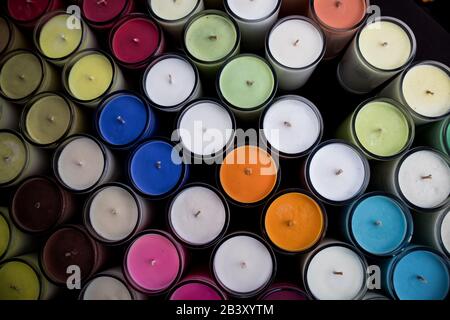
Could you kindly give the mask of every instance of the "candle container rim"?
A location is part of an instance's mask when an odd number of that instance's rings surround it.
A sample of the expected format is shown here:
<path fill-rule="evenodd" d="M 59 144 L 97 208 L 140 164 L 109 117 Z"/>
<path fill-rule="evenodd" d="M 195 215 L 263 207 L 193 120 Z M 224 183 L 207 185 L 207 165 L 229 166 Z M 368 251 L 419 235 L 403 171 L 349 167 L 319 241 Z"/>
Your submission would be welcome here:
<path fill-rule="evenodd" d="M 232 56 L 225 61 L 220 67 L 219 71 L 217 73 L 216 82 L 215 80 L 217 94 L 221 102 L 232 110 L 239 112 L 249 113 L 265 109 L 267 106 L 271 104 L 275 97 L 277 93 L 278 89 L 278 78 L 274 68 L 266 59 L 256 54 L 252 53 L 243 53 Z M 229 63 L 241 58 L 244 58 L 247 57 L 260 60 L 262 62 L 268 67 L 272 74 L 273 82 L 273 87 L 270 94 L 265 101 L 258 105 L 254 107 L 249 108 L 241 107 L 236 106 L 229 102 L 222 93 L 222 90 L 220 85 L 220 81 L 222 73 Z"/>
<path fill-rule="evenodd" d="M 374 259 L 381 258 L 386 258 L 392 257 L 400 253 L 410 244 L 413 234 L 414 229 L 414 225 L 410 209 L 406 205 L 401 199 L 394 195 L 386 192 L 378 191 L 373 191 L 363 195 L 359 197 L 352 203 L 348 207 L 349 215 L 345 218 L 345 222 L 349 231 L 349 239 L 352 245 L 357 248 L 367 256 Z M 356 239 L 354 235 L 352 225 L 352 221 L 355 211 L 362 202 L 367 199 L 379 196 L 386 198 L 395 203 L 401 210 L 406 221 L 406 229 L 404 238 L 399 246 L 393 250 L 389 252 L 379 253 L 373 253 L 362 247 Z"/>
<path fill-rule="evenodd" d="M 156 117 L 152 110 L 148 100 L 142 95 L 133 91 L 127 90 L 119 90 L 117 91 L 111 92 L 105 95 L 102 99 L 98 105 L 95 110 L 95 121 L 94 125 L 96 132 L 102 143 L 103 143 L 109 148 L 116 150 L 124 150 L 132 148 L 138 144 L 142 139 L 148 133 L 151 128 L 152 120 L 156 120 Z M 116 98 L 121 96 L 131 96 L 140 100 L 145 107 L 147 118 L 146 124 L 144 128 L 135 139 L 125 144 L 113 144 L 107 140 L 104 136 L 100 127 L 100 118 L 103 112 L 108 106 L 111 101 Z"/>
<path fill-rule="evenodd" d="M 183 246 L 168 232 L 160 229 L 146 229 L 136 234 L 135 234 L 131 240 L 128 244 L 125 252 L 122 266 L 122 270 L 125 278 L 132 288 L 133 288 L 139 292 L 149 295 L 161 295 L 167 293 L 172 287 L 178 283 L 182 276 L 187 263 Z M 137 283 L 133 279 L 128 270 L 128 255 L 131 248 L 137 240 L 144 236 L 155 234 L 166 238 L 173 245 L 177 253 L 179 264 L 178 271 L 176 277 L 164 288 L 159 289 L 155 290 L 150 290 L 142 287 Z"/>
<path fill-rule="evenodd" d="M 277 21 L 271 28 L 267 34 L 265 40 L 265 52 L 271 62 L 280 67 L 288 70 L 297 71 L 306 70 L 311 68 L 314 66 L 318 65 L 325 55 L 326 51 L 327 44 L 327 40 L 325 35 L 323 31 L 317 23 L 313 20 L 307 17 L 298 15 L 290 15 L 292 16 L 287 16 Z M 306 22 L 310 24 L 317 30 L 321 37 L 322 41 L 322 48 L 321 52 L 317 58 L 311 63 L 305 66 L 301 67 L 291 67 L 284 64 L 278 61 L 273 55 L 270 49 L 269 42 L 270 37 L 273 31 L 279 26 L 285 22 L 291 20 L 301 20 Z"/>
<path fill-rule="evenodd" d="M 224 63 L 227 59 L 233 56 L 239 47 L 241 39 L 241 34 L 240 30 L 236 21 L 223 11 L 214 9 L 206 9 L 191 16 L 185 24 L 183 28 L 182 37 L 182 48 L 185 53 L 187 57 L 195 63 L 208 66 L 213 65 Z M 220 16 L 229 20 L 234 27 L 236 34 L 236 40 L 234 45 L 228 53 L 223 57 L 219 59 L 212 61 L 204 61 L 198 58 L 191 54 L 187 47 L 186 42 L 186 35 L 189 28 L 197 19 L 207 15 L 215 15 Z"/>
<path fill-rule="evenodd" d="M 392 264 L 388 266 L 387 275 L 387 280 L 388 284 L 386 290 L 394 300 L 400 300 L 397 294 L 394 283 L 394 274 L 398 263 L 405 257 L 409 254 L 415 251 L 423 251 L 431 253 L 435 255 L 447 269 L 447 273 L 450 277 L 450 260 L 447 259 L 444 254 L 437 250 L 433 248 L 422 245 L 412 244 L 407 247 L 399 254 L 391 258 Z M 450 291 L 448 287 L 446 297 Z"/>
<path fill-rule="evenodd" d="M 118 246 L 126 243 L 138 232 L 139 226 L 143 219 L 143 210 L 141 202 L 139 198 L 132 188 L 125 184 L 120 182 L 107 182 L 109 183 L 102 184 L 93 189 L 84 203 L 82 210 L 82 220 L 85 227 L 90 236 L 99 242 L 105 245 L 110 246 Z M 99 234 L 92 225 L 91 221 L 90 214 L 91 205 L 93 201 L 99 193 L 110 187 L 116 187 L 126 191 L 132 196 L 136 203 L 138 211 L 138 219 L 132 231 L 125 237 L 121 239 L 117 240 L 110 240 L 103 237 Z"/>
<path fill-rule="evenodd" d="M 276 277 L 277 269 L 277 261 L 276 256 L 272 248 L 268 242 L 260 236 L 255 233 L 248 231 L 236 231 L 231 233 L 230 233 L 221 239 L 214 247 L 211 254 L 210 259 L 210 272 L 218 286 L 228 294 L 233 297 L 238 298 L 249 298 L 256 297 L 267 289 L 272 283 Z M 272 273 L 270 277 L 265 284 L 258 288 L 250 292 L 237 292 L 230 289 L 225 286 L 219 279 L 215 271 L 214 264 L 215 255 L 222 244 L 229 240 L 239 236 L 243 236 L 250 237 L 256 240 L 265 246 L 268 252 L 271 257 L 272 263 Z"/>
<path fill-rule="evenodd" d="M 206 249 L 211 247 L 217 244 L 226 234 L 229 227 L 230 221 L 230 208 L 227 201 L 225 197 L 218 189 L 213 186 L 206 183 L 200 182 L 193 182 L 188 184 L 187 184 L 178 190 L 177 194 L 173 195 L 169 202 L 168 202 L 166 211 L 167 213 L 166 217 L 167 223 L 171 232 L 176 239 L 186 247 L 193 250 L 197 250 Z M 211 241 L 207 243 L 201 244 L 194 244 L 187 241 L 179 236 L 176 231 L 172 223 L 171 214 L 173 205 L 178 197 L 186 190 L 195 187 L 205 188 L 213 192 L 218 196 L 222 203 L 224 207 L 225 213 L 225 221 L 221 231 L 217 237 Z"/>
<path fill-rule="evenodd" d="M 259 119 L 259 128 L 262 129 L 261 136 L 261 142 L 265 144 L 268 149 L 272 150 L 272 152 L 277 154 L 283 159 L 296 159 L 304 157 L 310 154 L 321 142 L 323 137 L 324 129 L 324 123 L 323 118 L 319 110 L 315 104 L 311 101 L 305 97 L 293 94 L 289 94 L 281 96 L 275 98 L 270 105 L 267 106 L 262 112 Z M 284 100 L 294 100 L 302 102 L 306 104 L 313 111 L 316 116 L 319 123 L 319 134 L 314 144 L 304 151 L 293 154 L 288 153 L 278 150 L 271 145 L 264 132 L 264 121 L 267 114 L 271 107 L 277 103 Z"/>
<path fill-rule="evenodd" d="M 83 298 L 86 292 L 86 291 L 90 284 L 95 280 L 99 278 L 104 277 L 112 278 L 122 283 L 129 293 L 132 300 L 136 300 L 136 293 L 131 289 L 131 285 L 127 283 L 127 282 L 124 275 L 122 279 L 120 276 L 110 273 L 111 269 L 108 269 L 101 272 L 92 275 L 83 282 L 85 283 L 83 286 L 80 291 L 80 293 L 78 296 L 78 300 L 83 301 L 88 301 Z"/>
<path fill-rule="evenodd" d="M 255 208 L 265 204 L 270 197 L 277 192 L 281 184 L 281 165 L 275 159 L 269 151 L 262 148 L 258 146 L 250 144 L 244 144 L 237 147 L 233 145 L 225 156 L 223 160 L 231 153 L 239 148 L 246 147 L 254 147 L 259 149 L 263 151 L 269 155 L 277 169 L 277 174 L 276 181 L 271 191 L 264 198 L 252 203 L 246 203 L 236 200 L 230 196 L 228 194 L 223 187 L 221 181 L 220 177 L 220 173 L 223 162 L 216 166 L 216 179 L 217 189 L 224 195 L 228 202 L 238 207 L 243 208 Z"/>
<path fill-rule="evenodd" d="M 171 52 L 172 53 L 165 53 L 154 58 L 146 68 L 143 74 L 141 85 L 141 89 L 145 96 L 149 101 L 152 106 L 156 109 L 163 112 L 178 112 L 186 105 L 190 102 L 193 96 L 200 84 L 200 79 L 199 72 L 195 64 L 185 56 L 183 54 Z M 167 59 L 178 59 L 183 61 L 189 64 L 194 72 L 195 76 L 195 82 L 192 90 L 188 97 L 183 101 L 176 105 L 172 106 L 163 106 L 156 103 L 149 97 L 146 87 L 146 82 L 148 75 L 153 67 L 160 62 Z"/>
<path fill-rule="evenodd" d="M 305 300 L 312 300 L 312 299 L 308 293 L 300 287 L 292 283 L 286 282 L 279 282 L 273 284 L 262 293 L 257 299 L 257 300 L 262 301 L 271 301 L 265 299 L 272 294 L 279 292 L 287 291 L 296 292 L 296 293 L 305 297 Z"/>
<path fill-rule="evenodd" d="M 2 18 L 5 22 L 8 30 L 8 39 L 4 48 L 5 49 L 0 50 L 0 57 L 9 52 L 9 49 L 14 40 L 15 35 L 14 28 L 14 27 L 9 17 L 3 14 L 0 14 L 0 21 Z"/>
<path fill-rule="evenodd" d="M 448 258 L 450 258 L 450 248 L 447 248 L 445 244 L 444 243 L 442 236 L 442 225 L 444 221 L 444 220 L 448 215 L 450 218 L 450 209 L 447 209 L 447 211 L 443 210 L 443 211 L 440 215 L 437 220 L 437 222 L 435 225 L 436 231 L 438 235 L 438 242 L 441 249 Z M 420 213 L 418 214 L 424 214 L 422 213 L 418 212 Z"/>
<path fill-rule="evenodd" d="M 55 4 L 56 2 L 56 5 L 58 0 L 48 0 L 46 8 L 44 9 L 40 15 L 32 19 L 18 19 L 14 17 L 10 14 L 9 3 L 13 1 L 14 0 L 8 0 L 7 4 L 6 5 L 9 18 L 16 24 L 22 26 L 26 28 L 33 28 L 41 17 L 45 15 L 47 12 L 52 11 L 51 9 Z"/>
<path fill-rule="evenodd" d="M 415 136 L 415 125 L 411 115 L 406 111 L 401 103 L 395 100 L 389 98 L 381 97 L 374 97 L 365 100 L 357 106 L 350 116 L 350 129 L 351 135 L 354 139 L 357 147 L 370 159 L 382 162 L 385 162 L 395 160 L 403 156 L 410 149 L 413 144 Z M 408 139 L 406 143 L 400 151 L 395 154 L 387 156 L 376 155 L 370 151 L 361 143 L 359 138 L 356 133 L 356 119 L 360 111 L 366 106 L 370 104 L 375 102 L 379 102 L 386 103 L 390 105 L 400 112 L 404 117 L 407 123 L 408 127 Z"/>
<path fill-rule="evenodd" d="M 285 256 L 298 256 L 301 254 L 306 254 L 314 250 L 321 242 L 325 238 L 326 232 L 328 228 L 328 218 L 326 209 L 322 202 L 312 193 L 310 191 L 299 188 L 289 188 L 278 192 L 273 195 L 267 200 L 262 211 L 260 222 L 260 227 L 261 233 L 263 237 L 273 248 L 275 252 Z M 295 251 L 291 251 L 284 249 L 280 247 L 272 241 L 266 229 L 265 220 L 269 209 L 273 202 L 278 199 L 282 196 L 291 193 L 301 194 L 306 196 L 312 200 L 319 206 L 322 219 L 322 229 L 319 236 L 314 243 L 313 243 L 307 248 Z"/>
<path fill-rule="evenodd" d="M 187 148 L 179 134 L 177 134 L 177 138 L 179 142 L 183 145 L 183 149 L 187 150 L 192 158 L 197 159 L 202 159 L 209 160 L 214 159 L 225 154 L 232 147 L 235 137 L 236 130 L 237 126 L 236 119 L 233 112 L 219 100 L 216 98 L 204 97 L 190 101 L 177 114 L 175 122 L 176 122 L 175 126 L 177 130 L 180 130 L 180 125 L 183 118 L 188 111 L 194 107 L 204 103 L 210 103 L 215 105 L 221 108 L 226 111 L 230 118 L 232 125 L 232 135 L 222 148 L 216 152 L 212 154 L 206 154 L 204 155 L 195 153 Z"/>
<path fill-rule="evenodd" d="M 321 243 L 310 253 L 310 255 L 306 257 L 305 264 L 303 268 L 304 272 L 301 276 L 302 281 L 304 285 L 306 292 L 315 300 L 319 300 L 313 293 L 310 288 L 307 280 L 308 270 L 311 262 L 316 255 L 322 251 L 328 248 L 335 247 L 342 247 L 352 251 L 356 254 L 359 259 L 363 269 L 363 278 L 362 285 L 358 293 L 350 300 L 358 300 L 362 298 L 366 294 L 367 290 L 366 282 L 368 278 L 367 274 L 368 264 L 366 259 L 363 253 L 359 249 L 348 243 L 329 238 L 327 239 L 331 242 Z"/>
<path fill-rule="evenodd" d="M 68 137 L 74 124 L 75 114 L 75 107 L 71 100 L 66 97 L 63 93 L 50 91 L 46 91 L 38 94 L 33 97 L 26 103 L 21 112 L 21 115 L 19 121 L 19 128 L 23 134 L 24 138 L 32 145 L 41 148 L 47 148 L 51 149 L 57 147 L 59 143 Z M 40 100 L 50 96 L 58 97 L 63 99 L 69 110 L 69 122 L 67 128 L 63 134 L 57 139 L 52 142 L 43 144 L 36 141 L 33 138 L 29 133 L 27 129 L 26 120 L 29 112 L 34 105 Z"/>
<path fill-rule="evenodd" d="M 444 129 L 442 132 L 444 139 L 445 137 L 444 141 L 446 141 L 446 143 L 444 143 L 445 149 L 448 155 L 450 156 L 450 142 L 447 138 L 450 132 L 450 117 L 447 116 L 444 121 Z"/>
<path fill-rule="evenodd" d="M 51 162 L 54 175 L 56 179 L 66 190 L 75 194 L 88 194 L 95 188 L 99 185 L 100 181 L 104 178 L 109 169 L 110 165 L 110 160 L 107 149 L 102 142 L 101 143 L 98 139 L 91 135 L 83 133 L 79 133 L 77 134 L 71 135 L 61 142 L 54 152 L 52 156 L 52 160 Z M 96 143 L 100 150 L 101 150 L 104 161 L 104 166 L 100 178 L 91 186 L 87 188 L 83 189 L 75 189 L 66 184 L 61 178 L 59 172 L 58 167 L 58 163 L 59 157 L 62 152 L 67 145 L 76 140 L 82 138 L 86 138 Z"/>
<path fill-rule="evenodd" d="M 417 112 L 412 108 L 410 107 L 405 98 L 404 93 L 403 86 L 404 80 L 406 76 L 410 71 L 416 67 L 426 65 L 435 67 L 442 70 L 450 79 L 450 67 L 438 61 L 434 60 L 421 60 L 410 64 L 400 75 L 400 91 L 399 89 L 401 103 L 412 115 L 413 117 L 430 122 L 440 121 L 440 120 L 444 119 L 450 115 L 450 106 L 448 111 L 444 115 L 432 117 L 423 115 Z"/>
<path fill-rule="evenodd" d="M 161 17 L 156 14 L 152 8 L 151 1 L 152 0 L 145 0 L 146 4 L 145 5 L 147 9 L 150 16 L 157 21 L 161 21 L 163 23 L 177 23 L 187 19 L 194 14 L 199 7 L 202 1 L 200 0 L 196 0 L 196 4 L 194 8 L 187 14 L 184 16 L 180 18 L 174 19 L 166 19 Z"/>
<path fill-rule="evenodd" d="M 306 159 L 305 162 L 303 173 L 305 177 L 305 181 L 306 185 L 310 192 L 316 196 L 320 201 L 332 206 L 344 206 L 350 204 L 364 194 L 367 189 L 369 185 L 371 175 L 371 171 L 369 162 L 363 151 L 358 147 L 344 140 L 338 139 L 331 139 L 322 142 L 315 147 L 310 153 Z M 310 167 L 314 157 L 320 149 L 333 144 L 338 144 L 343 145 L 352 150 L 356 153 L 362 162 L 364 169 L 364 179 L 363 183 L 357 193 L 356 193 L 350 198 L 343 200 L 332 200 L 328 199 L 321 194 L 314 186 L 311 180 L 310 173 Z"/>
<path fill-rule="evenodd" d="M 239 16 L 232 10 L 231 9 L 228 3 L 229 0 L 226 0 L 222 2 L 226 13 L 231 17 L 237 21 L 241 21 L 247 23 L 256 23 L 261 22 L 267 19 L 279 11 L 281 6 L 282 0 L 275 0 L 278 2 L 277 3 L 274 9 L 268 14 L 261 18 L 253 19 L 244 18 Z"/>
<path fill-rule="evenodd" d="M 9 212 L 9 208 L 8 207 L 0 207 L 0 218 L 3 218 L 8 228 L 9 234 L 8 242 L 5 251 L 1 254 L 0 255 L 0 266 L 5 261 L 9 259 L 2 260 L 7 254 L 10 247 L 12 238 L 13 230 L 14 230 L 10 223 L 12 223 Z M 1 209 L 3 208 L 7 211 L 6 212 L 3 210 Z"/>
<path fill-rule="evenodd" d="M 411 149 L 407 151 L 404 155 L 397 159 L 397 163 L 395 164 L 394 175 L 394 186 L 397 191 L 399 197 L 408 207 L 414 211 L 421 213 L 427 213 L 442 209 L 450 203 L 450 199 L 449 197 L 440 204 L 434 207 L 430 208 L 422 208 L 414 204 L 406 198 L 401 189 L 398 177 L 400 169 L 407 158 L 417 152 L 425 151 L 433 153 L 438 156 L 450 167 L 450 157 L 442 152 L 431 147 L 424 146 L 420 146 Z"/>
<path fill-rule="evenodd" d="M 85 4 L 86 0 L 81 0 L 80 6 L 82 18 L 85 20 L 88 25 L 92 26 L 92 28 L 99 29 L 105 28 L 112 24 L 125 14 L 126 14 L 129 9 L 133 7 L 133 1 L 126 0 L 124 3 L 123 7 L 121 8 L 120 13 L 109 19 L 101 21 L 96 21 L 89 19 L 85 13 Z"/>
<path fill-rule="evenodd" d="M 164 34 L 162 29 L 160 25 L 150 17 L 142 13 L 138 13 L 130 13 L 119 18 L 112 27 L 109 33 L 108 42 L 109 50 L 117 63 L 125 68 L 130 69 L 144 69 L 151 62 L 153 58 L 158 57 L 158 52 L 162 47 L 164 43 Z M 154 51 L 147 57 L 144 60 L 136 62 L 131 62 L 123 61 L 117 57 L 113 44 L 114 39 L 119 28 L 131 21 L 135 19 L 141 19 L 151 23 L 157 29 L 158 35 L 158 43 Z"/>
<path fill-rule="evenodd" d="M 131 165 L 133 161 L 135 154 L 144 146 L 150 143 L 157 142 L 162 142 L 171 145 L 174 150 L 177 146 L 169 139 L 159 136 L 146 139 L 137 144 L 136 148 L 130 153 L 129 158 L 127 162 L 127 175 L 133 189 L 136 193 L 145 199 L 152 200 L 164 200 L 177 193 L 181 187 L 186 183 L 184 182 L 188 179 L 189 173 L 189 165 L 185 163 L 183 157 L 180 156 L 182 169 L 181 175 L 176 185 L 171 189 L 165 193 L 157 195 L 153 195 L 145 193 L 141 188 L 137 186 L 132 177 L 131 172 Z"/>
<path fill-rule="evenodd" d="M 179 281 L 168 291 L 166 299 L 168 301 L 176 301 L 171 299 L 173 295 L 174 295 L 176 291 L 186 285 L 193 284 L 201 284 L 206 286 L 213 290 L 220 296 L 222 301 L 224 301 L 228 300 L 226 295 L 217 283 L 212 279 L 204 277 L 196 276 L 191 277 L 193 278 L 186 278 L 182 279 Z"/>
<path fill-rule="evenodd" d="M 39 61 L 41 72 L 41 76 L 38 84 L 34 90 L 30 93 L 25 96 L 17 98 L 12 98 L 6 95 L 0 87 L 0 96 L 7 101 L 17 104 L 23 104 L 25 103 L 39 92 L 43 85 L 44 80 L 47 76 L 47 70 L 45 67 L 47 63 L 45 61 L 40 55 L 34 52 L 30 49 L 24 48 L 20 48 L 7 52 L 4 56 L 0 57 L 0 75 L 3 68 L 6 63 L 13 57 L 20 54 L 29 54 L 34 56 Z"/>

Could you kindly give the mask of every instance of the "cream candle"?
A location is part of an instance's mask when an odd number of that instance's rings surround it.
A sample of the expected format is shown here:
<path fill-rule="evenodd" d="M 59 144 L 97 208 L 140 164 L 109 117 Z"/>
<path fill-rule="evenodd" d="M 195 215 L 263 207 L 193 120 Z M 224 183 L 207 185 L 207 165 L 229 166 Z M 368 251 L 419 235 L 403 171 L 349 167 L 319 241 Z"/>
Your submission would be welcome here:
<path fill-rule="evenodd" d="M 27 41 L 21 31 L 5 16 L 0 16 L 0 57 L 11 51 L 22 48 L 26 48 L 28 45 Z"/>
<path fill-rule="evenodd" d="M 270 149 L 279 153 L 281 157 L 290 158 L 295 158 L 303 156 L 307 154 L 320 142 L 323 132 L 323 119 L 318 109 L 312 102 L 305 98 L 293 95 L 286 95 L 276 99 L 273 104 L 267 107 L 264 111 L 260 119 L 260 127 L 263 131 L 262 137 Z"/>
<path fill-rule="evenodd" d="M 265 51 L 267 59 L 275 69 L 279 80 L 279 87 L 284 90 L 294 90 L 300 88 L 305 84 L 312 74 L 325 53 L 325 43 L 324 34 L 314 21 L 308 18 L 299 16 L 291 16 L 280 20 L 273 26 L 267 38 Z"/>
<path fill-rule="evenodd" d="M 213 273 L 218 283 L 231 295 L 242 298 L 255 296 L 262 292 L 271 282 L 276 271 L 276 260 L 273 252 L 265 241 L 254 234 L 243 232 L 230 234 L 214 249 L 212 261 L 212 265 Z"/>
<path fill-rule="evenodd" d="M 423 212 L 413 212 L 414 222 L 415 226 L 413 239 L 414 243 L 425 245 L 433 248 L 443 253 L 448 257 L 450 257 L 450 208 L 446 208 L 433 212 L 421 213 Z"/>
<path fill-rule="evenodd" d="M 5 129 L 17 129 L 19 121 L 19 115 L 20 109 L 16 106 L 7 101 L 0 97 L 0 128 Z"/>
<path fill-rule="evenodd" d="M 12 221 L 8 208 L 4 207 L 0 207 L 0 261 L 15 257 L 35 249 L 35 238 L 28 234 L 23 232 L 15 226 L 15 225 Z"/>
<path fill-rule="evenodd" d="M 371 91 L 393 76 L 400 72 L 408 66 L 414 58 L 416 53 L 416 40 L 413 32 L 404 22 L 392 17 L 381 17 L 379 21 L 373 22 L 360 29 L 338 66 L 338 79 L 343 88 L 355 94 L 364 94 Z"/>

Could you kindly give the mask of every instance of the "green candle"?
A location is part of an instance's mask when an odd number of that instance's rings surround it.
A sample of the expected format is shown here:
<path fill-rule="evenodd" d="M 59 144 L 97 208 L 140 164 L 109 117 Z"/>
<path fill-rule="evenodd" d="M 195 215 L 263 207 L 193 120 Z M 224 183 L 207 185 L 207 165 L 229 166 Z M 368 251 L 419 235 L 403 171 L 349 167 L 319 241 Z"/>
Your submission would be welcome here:
<path fill-rule="evenodd" d="M 440 121 L 436 122 L 423 126 L 419 127 L 417 135 L 418 137 L 418 142 L 432 147 L 450 156 L 450 116 L 448 116 Z"/>
<path fill-rule="evenodd" d="M 30 265 L 23 261 L 19 260 L 11 260 L 0 264 L 0 300 L 35 300 L 39 299 L 40 293 L 40 283 L 39 278 L 34 269 Z"/>
<path fill-rule="evenodd" d="M 23 35 L 13 23 L 7 18 L 3 16 L 0 16 L 0 56 L 6 54 L 6 53 L 16 49 L 23 48 L 27 47 L 27 43 Z"/>
<path fill-rule="evenodd" d="M 10 234 L 9 225 L 5 218 L 1 214 L 0 217 L 0 258 L 4 255 L 8 248 L 10 240 Z"/>
<path fill-rule="evenodd" d="M 25 167 L 27 160 L 27 150 L 23 140 L 16 134 L 12 131 L 0 131 L 0 185 L 9 183 L 15 179 L 21 174 Z"/>
<path fill-rule="evenodd" d="M 9 26 L 5 18 L 4 18 L 0 16 L 0 54 L 7 48 L 10 38 L 11 34 Z"/>

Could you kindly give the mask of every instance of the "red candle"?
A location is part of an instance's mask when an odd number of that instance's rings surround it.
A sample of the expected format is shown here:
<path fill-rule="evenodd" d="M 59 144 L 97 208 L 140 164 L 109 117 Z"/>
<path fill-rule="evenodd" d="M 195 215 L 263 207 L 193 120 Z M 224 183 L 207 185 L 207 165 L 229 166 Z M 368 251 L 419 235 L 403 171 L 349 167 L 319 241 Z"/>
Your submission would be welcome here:
<path fill-rule="evenodd" d="M 82 12 L 84 18 L 93 28 L 100 29 L 104 29 L 111 28 L 112 26 L 119 18 L 132 12 L 134 8 L 134 1 L 124 0 L 82 0 L 81 6 Z"/>
<path fill-rule="evenodd" d="M 146 67 L 152 57 L 161 54 L 164 49 L 164 40 L 162 32 L 160 28 L 156 23 L 149 19 L 145 15 L 139 14 L 130 14 L 118 21 L 111 31 L 110 42 L 111 50 L 114 56 L 122 66 L 132 69 L 136 69 Z"/>
<path fill-rule="evenodd" d="M 33 28 L 37 21 L 46 13 L 58 9 L 63 8 L 63 4 L 61 0 L 7 0 L 7 10 L 10 17 L 18 24 L 24 27 Z"/>

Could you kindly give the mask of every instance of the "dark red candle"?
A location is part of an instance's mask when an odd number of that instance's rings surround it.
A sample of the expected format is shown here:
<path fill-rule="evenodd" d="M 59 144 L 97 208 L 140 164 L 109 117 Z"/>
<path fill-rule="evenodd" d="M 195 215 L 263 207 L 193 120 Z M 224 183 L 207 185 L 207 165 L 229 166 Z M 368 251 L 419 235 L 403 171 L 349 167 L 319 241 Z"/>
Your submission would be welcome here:
<path fill-rule="evenodd" d="M 46 13 L 58 9 L 63 8 L 63 4 L 61 0 L 7 0 L 7 10 L 10 17 L 18 24 L 24 27 L 33 28 L 37 21 Z"/>
<path fill-rule="evenodd" d="M 109 28 L 122 16 L 128 14 L 132 12 L 134 7 L 134 1 L 124 0 L 82 0 L 81 7 L 83 16 L 88 23 L 94 28 L 99 29 L 105 29 Z"/>

